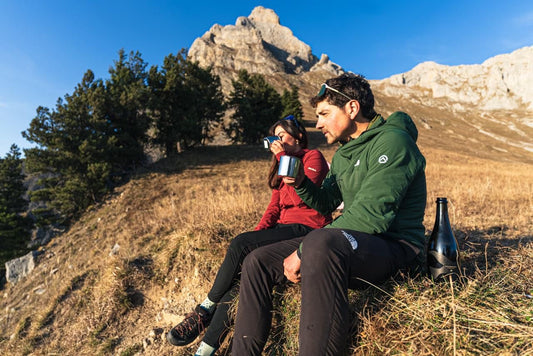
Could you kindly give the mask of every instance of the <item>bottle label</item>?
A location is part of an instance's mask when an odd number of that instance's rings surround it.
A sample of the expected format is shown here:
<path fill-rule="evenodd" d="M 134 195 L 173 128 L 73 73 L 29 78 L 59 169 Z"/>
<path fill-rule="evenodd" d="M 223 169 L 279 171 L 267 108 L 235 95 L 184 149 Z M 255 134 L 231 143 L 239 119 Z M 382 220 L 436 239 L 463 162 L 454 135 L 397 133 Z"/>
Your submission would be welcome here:
<path fill-rule="evenodd" d="M 442 254 L 436 251 L 428 251 L 428 264 L 429 270 L 434 280 L 447 276 L 451 274 L 457 274 L 457 265 L 456 261 L 451 260 Z"/>

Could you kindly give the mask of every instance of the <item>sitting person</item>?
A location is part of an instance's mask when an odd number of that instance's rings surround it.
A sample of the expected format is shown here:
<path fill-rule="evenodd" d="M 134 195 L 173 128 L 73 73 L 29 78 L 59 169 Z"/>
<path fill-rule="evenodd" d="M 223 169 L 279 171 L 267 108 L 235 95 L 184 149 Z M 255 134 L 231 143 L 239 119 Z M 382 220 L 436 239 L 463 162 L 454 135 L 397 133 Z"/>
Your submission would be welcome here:
<path fill-rule="evenodd" d="M 229 308 L 238 291 L 238 281 L 240 277 L 241 265 L 246 255 L 256 248 L 269 244 L 305 235 L 314 229 L 323 227 L 331 222 L 331 215 L 318 213 L 303 202 L 296 193 L 293 187 L 286 185 L 277 173 L 280 159 L 284 154 L 300 158 L 306 177 L 315 184 L 320 185 L 329 171 L 327 163 L 320 151 L 307 149 L 308 141 L 306 129 L 294 117 L 290 116 L 276 122 L 270 129 L 269 134 L 281 138 L 271 143 L 270 149 L 273 154 L 271 167 L 268 176 L 268 184 L 272 191 L 271 200 L 260 221 L 253 231 L 240 234 L 232 240 L 209 293 L 204 301 L 196 307 L 194 311 L 186 316 L 184 320 L 167 333 L 167 339 L 172 345 L 181 346 L 191 344 L 206 327 L 207 331 L 195 355 L 212 355 L 220 346 L 229 329 L 230 323 Z"/>
<path fill-rule="evenodd" d="M 305 236 L 288 239 L 260 247 L 249 253 L 243 261 L 238 305 L 232 349 L 232 356 L 261 355 L 269 334 L 272 316 L 272 292 L 274 285 L 290 281 L 296 283 L 301 282 L 301 305 L 299 335 L 299 355 L 343 355 L 350 326 L 348 290 L 367 287 L 369 283 L 380 283 L 404 268 L 420 266 L 423 262 L 424 235 L 425 231 L 423 221 L 426 199 L 425 160 L 416 144 L 417 130 L 411 118 L 405 113 L 395 112 L 386 120 L 374 111 L 374 98 L 368 82 L 360 75 L 344 74 L 326 81 L 311 101 L 318 118 L 316 126 L 325 136 L 329 144 L 341 143 L 333 157 L 330 172 L 320 186 L 300 173 L 295 178 L 283 177 L 284 183 L 295 187 L 297 193 L 308 205 L 325 214 L 332 212 L 344 200 L 344 213 L 324 228 L 314 230 Z"/>

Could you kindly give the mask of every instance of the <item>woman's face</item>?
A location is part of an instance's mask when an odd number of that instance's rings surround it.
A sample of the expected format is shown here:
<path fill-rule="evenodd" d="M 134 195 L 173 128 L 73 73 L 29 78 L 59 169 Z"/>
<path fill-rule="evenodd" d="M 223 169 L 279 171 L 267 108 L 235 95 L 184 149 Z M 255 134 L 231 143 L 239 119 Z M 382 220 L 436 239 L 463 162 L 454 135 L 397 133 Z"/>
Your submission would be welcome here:
<path fill-rule="evenodd" d="M 275 128 L 274 133 L 275 135 L 280 137 L 284 148 L 285 152 L 289 154 L 291 153 L 295 153 L 301 150 L 301 148 L 297 139 L 292 136 L 280 125 Z"/>

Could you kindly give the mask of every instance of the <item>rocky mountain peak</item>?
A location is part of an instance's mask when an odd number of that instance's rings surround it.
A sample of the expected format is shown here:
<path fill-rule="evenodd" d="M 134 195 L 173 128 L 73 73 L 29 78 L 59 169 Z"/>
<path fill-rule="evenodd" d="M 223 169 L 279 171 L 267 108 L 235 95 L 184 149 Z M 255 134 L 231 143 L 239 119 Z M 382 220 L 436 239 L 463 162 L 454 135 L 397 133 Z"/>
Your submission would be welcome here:
<path fill-rule="evenodd" d="M 217 74 L 224 76 L 229 72 L 233 72 L 244 69 L 252 73 L 267 75 L 276 73 L 297 74 L 318 70 L 327 71 L 333 76 L 343 72 L 342 68 L 329 60 L 329 57 L 323 55 L 321 59 L 314 55 L 310 47 L 295 36 L 289 28 L 281 25 L 279 17 L 273 10 L 258 6 L 251 13 L 248 17 L 242 16 L 237 18 L 235 25 L 229 25 L 223 26 L 216 24 L 201 37 L 194 41 L 188 53 L 189 58 L 198 62 L 202 66 L 211 66 Z"/>
<path fill-rule="evenodd" d="M 261 6 L 257 6 L 257 7 L 253 9 L 252 13 L 250 14 L 249 19 L 255 23 L 269 23 L 275 25 L 279 25 L 280 21 L 279 17 L 272 9 L 268 9 Z"/>
<path fill-rule="evenodd" d="M 488 59 L 481 64 L 450 66 L 438 64 L 434 62 L 425 62 L 418 65 L 408 72 L 395 75 L 383 80 L 387 93 L 391 95 L 399 94 L 399 91 L 404 91 L 406 87 L 413 89 L 428 89 L 434 98 L 445 98 L 451 101 L 470 106 L 475 105 L 478 109 L 491 110 L 501 109 L 512 110 L 524 107 L 533 110 L 533 63 L 533 46 L 519 49 L 511 53 L 499 55 Z"/>

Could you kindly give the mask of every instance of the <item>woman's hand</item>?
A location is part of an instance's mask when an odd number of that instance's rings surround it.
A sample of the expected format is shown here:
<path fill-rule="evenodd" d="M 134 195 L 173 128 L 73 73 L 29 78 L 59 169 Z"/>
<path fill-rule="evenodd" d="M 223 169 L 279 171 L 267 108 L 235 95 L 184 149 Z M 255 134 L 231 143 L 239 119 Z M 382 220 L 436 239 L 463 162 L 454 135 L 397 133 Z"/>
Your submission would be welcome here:
<path fill-rule="evenodd" d="M 284 267 L 284 274 L 288 280 L 294 283 L 298 283 L 301 279 L 300 270 L 301 261 L 297 254 L 297 251 L 294 251 L 291 255 L 284 259 L 283 265 Z"/>
<path fill-rule="evenodd" d="M 286 185 L 294 187 L 299 187 L 302 183 L 305 177 L 305 175 L 303 165 L 299 165 L 299 170 L 296 177 L 291 177 L 285 176 L 283 177 L 283 181 Z"/>
<path fill-rule="evenodd" d="M 281 140 L 277 140 L 273 142 L 272 141 L 270 148 L 271 152 L 275 155 L 276 155 L 281 152 L 284 152 L 285 150 L 285 149 Z"/>

